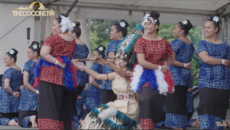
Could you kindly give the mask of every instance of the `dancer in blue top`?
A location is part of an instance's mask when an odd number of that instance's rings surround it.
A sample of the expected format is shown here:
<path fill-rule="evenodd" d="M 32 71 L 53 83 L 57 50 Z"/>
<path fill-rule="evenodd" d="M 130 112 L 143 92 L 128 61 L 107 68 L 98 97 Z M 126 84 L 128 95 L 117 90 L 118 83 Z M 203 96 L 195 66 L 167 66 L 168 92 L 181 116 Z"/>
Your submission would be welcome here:
<path fill-rule="evenodd" d="M 87 114 L 93 109 L 97 107 L 101 104 L 101 92 L 100 85 L 102 81 L 101 80 L 97 80 L 92 76 L 90 76 L 89 79 L 89 83 L 87 96 L 86 101 L 86 114 Z M 92 58 L 99 59 L 104 58 L 105 49 L 107 49 L 104 46 L 100 45 L 94 50 Z M 97 60 L 93 66 L 90 68 L 94 71 L 100 74 L 102 74 L 103 70 L 103 62 L 102 64 L 101 60 Z"/>
<path fill-rule="evenodd" d="M 229 70 L 230 50 L 230 46 L 226 43 L 217 38 L 217 35 L 220 29 L 220 20 L 219 16 L 214 16 L 206 21 L 204 28 L 204 33 L 207 39 L 199 41 L 196 52 L 200 58 L 200 68 L 198 84 L 200 101 L 199 103 L 198 110 L 199 119 L 200 125 L 200 129 L 224 129 L 224 127 L 217 124 L 225 120 L 228 107 L 229 97 Z"/>
<path fill-rule="evenodd" d="M 111 41 L 112 40 L 114 41 L 110 42 L 105 52 L 105 57 L 108 58 L 114 62 L 112 59 L 115 58 L 115 53 L 117 45 L 120 43 L 127 34 L 127 27 L 130 25 L 124 20 L 120 20 L 120 22 L 116 23 L 111 26 L 110 37 Z M 112 91 L 112 81 L 102 81 L 100 88 L 102 89 L 102 103 L 105 104 L 111 101 L 115 101 L 117 98 L 116 94 Z M 103 74 L 108 74 L 114 72 L 110 66 L 104 65 L 103 68 Z"/>
<path fill-rule="evenodd" d="M 76 43 L 77 44 L 76 49 L 74 53 L 73 59 L 86 59 L 88 57 L 89 51 L 89 50 L 85 43 L 84 43 L 79 39 L 81 35 L 81 31 L 80 24 L 79 22 L 74 22 L 76 21 L 72 22 L 73 30 L 71 34 L 74 38 Z M 77 91 L 73 90 L 71 90 L 73 93 L 73 99 L 74 97 L 73 103 L 74 111 L 73 115 L 76 115 L 77 114 L 76 107 L 76 101 L 79 94 L 80 96 L 80 94 L 83 90 L 86 84 L 87 80 L 87 74 L 81 70 L 77 72 L 77 80 L 78 84 Z M 85 64 L 86 64 L 86 62 L 82 62 Z"/>
<path fill-rule="evenodd" d="M 5 54 L 4 59 L 5 66 L 10 67 L 4 73 L 3 77 L 2 78 L 2 85 L 0 93 L 0 111 L 1 115 L 0 120 L 1 125 L 18 126 L 18 109 L 20 100 L 19 95 L 20 97 L 20 92 L 19 87 L 21 86 L 22 82 L 22 74 L 20 69 L 16 64 L 18 51 L 12 48 L 10 51 Z"/>
<path fill-rule="evenodd" d="M 175 90 L 173 94 L 168 94 L 167 97 L 167 104 L 165 124 L 166 127 L 171 127 L 175 129 L 181 128 L 186 128 L 187 120 L 186 99 L 187 95 L 187 91 L 190 85 L 191 75 L 191 70 L 192 64 L 191 62 L 194 51 L 195 50 L 193 45 L 191 41 L 186 37 L 192 27 L 192 25 L 189 20 L 185 20 L 185 21 L 178 22 L 175 26 L 173 33 L 174 37 L 178 38 L 172 42 L 171 45 L 175 54 L 173 57 L 174 61 L 172 66 L 170 66 L 170 70 L 175 86 Z"/>
<path fill-rule="evenodd" d="M 19 110 L 19 125 L 22 127 L 26 127 L 37 128 L 37 121 L 36 121 L 38 113 L 38 95 L 39 93 L 38 88 L 34 88 L 32 87 L 34 83 L 35 79 L 34 74 L 34 70 L 38 61 L 40 54 L 40 50 L 39 43 L 35 41 L 33 41 L 31 45 L 29 47 L 27 51 L 28 61 L 25 63 L 23 71 L 23 80 L 24 86 L 21 95 Z"/>

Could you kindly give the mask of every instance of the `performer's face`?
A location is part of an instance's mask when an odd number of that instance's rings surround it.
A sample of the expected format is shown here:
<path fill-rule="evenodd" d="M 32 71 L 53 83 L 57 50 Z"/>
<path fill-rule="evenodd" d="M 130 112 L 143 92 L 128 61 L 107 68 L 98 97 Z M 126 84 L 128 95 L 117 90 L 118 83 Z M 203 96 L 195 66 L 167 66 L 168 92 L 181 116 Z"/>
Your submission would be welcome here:
<path fill-rule="evenodd" d="M 116 26 L 112 25 L 114 26 L 111 26 L 110 35 L 110 39 L 113 40 L 120 39 L 118 38 L 123 37 L 120 35 L 122 35 L 120 30 L 118 33 Z"/>
<path fill-rule="evenodd" d="M 10 54 L 5 54 L 4 58 L 4 62 L 5 66 L 10 66 L 10 63 L 11 65 L 14 61 L 14 58 L 12 58 L 8 55 Z"/>
<path fill-rule="evenodd" d="M 61 34 L 62 33 L 61 30 L 60 25 L 56 19 L 55 21 L 54 19 L 52 28 L 53 34 Z"/>
<path fill-rule="evenodd" d="M 173 32 L 173 36 L 177 38 L 181 35 L 183 35 L 184 31 L 182 30 L 181 29 L 179 24 L 176 24 L 174 29 Z"/>
<path fill-rule="evenodd" d="M 98 51 L 94 50 L 92 58 L 96 59 L 98 58 L 98 59 L 102 58 L 102 54 L 101 56 Z M 95 60 L 94 62 L 97 63 L 98 63 L 97 59 L 96 62 Z"/>
<path fill-rule="evenodd" d="M 155 33 L 158 28 L 158 25 L 155 25 L 151 23 L 146 22 L 144 25 L 144 29 L 146 33 L 146 34 L 150 34 Z"/>
<path fill-rule="evenodd" d="M 212 21 L 207 21 L 205 24 L 204 29 L 204 33 L 206 37 L 211 37 L 217 34 L 218 29 L 214 24 Z"/>
<path fill-rule="evenodd" d="M 28 48 L 27 53 L 28 60 L 32 60 L 37 56 L 37 52 L 33 51 L 32 49 Z"/>
<path fill-rule="evenodd" d="M 119 58 L 117 58 L 115 62 L 115 64 L 118 68 L 122 68 L 126 66 L 127 64 L 127 62 Z"/>

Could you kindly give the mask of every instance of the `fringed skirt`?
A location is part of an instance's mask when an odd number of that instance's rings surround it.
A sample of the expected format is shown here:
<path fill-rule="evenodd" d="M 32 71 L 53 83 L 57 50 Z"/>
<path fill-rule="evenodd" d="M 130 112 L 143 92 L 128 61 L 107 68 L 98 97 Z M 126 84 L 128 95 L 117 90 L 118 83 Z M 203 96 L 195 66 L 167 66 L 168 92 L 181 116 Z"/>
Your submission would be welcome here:
<path fill-rule="evenodd" d="M 82 129 L 115 129 L 113 130 L 122 129 L 139 129 L 141 128 L 137 125 L 136 121 L 133 120 L 124 114 L 117 110 L 113 107 L 106 105 L 103 104 L 98 107 L 92 110 L 86 117 L 82 125 Z"/>

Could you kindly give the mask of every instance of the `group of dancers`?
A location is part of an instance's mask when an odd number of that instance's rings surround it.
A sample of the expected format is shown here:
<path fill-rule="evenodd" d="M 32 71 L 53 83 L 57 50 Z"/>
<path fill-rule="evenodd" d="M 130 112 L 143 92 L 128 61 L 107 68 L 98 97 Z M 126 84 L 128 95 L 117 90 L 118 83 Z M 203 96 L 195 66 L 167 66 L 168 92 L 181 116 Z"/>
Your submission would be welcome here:
<path fill-rule="evenodd" d="M 230 122 L 225 122 L 229 99 L 229 87 L 230 46 L 216 37 L 220 29 L 220 18 L 216 15 L 205 21 L 204 32 L 206 39 L 199 42 L 196 51 L 192 42 L 186 37 L 192 27 L 190 20 L 179 21 L 175 26 L 173 31 L 173 35 L 176 39 L 171 44 L 165 39 L 158 35 L 160 23 L 159 19 L 160 14 L 154 10 L 150 14 L 146 14 L 142 23 L 136 27 L 136 31 L 129 35 L 127 33 L 128 22 L 121 20 L 111 26 L 110 37 L 112 41 L 107 48 L 100 45 L 93 51 L 93 55 L 91 59 L 95 63 L 90 69 L 85 65 L 88 60 L 89 49 L 79 38 L 81 34 L 80 22 L 71 22 L 67 15 L 61 15 L 53 21 L 53 34 L 46 39 L 41 48 L 36 41 L 32 42 L 27 51 L 28 61 L 24 64 L 23 75 L 20 68 L 16 65 L 18 50 L 12 49 L 5 54 L 4 59 L 5 65 L 9 67 L 4 73 L 0 93 L 0 125 L 28 127 L 43 129 L 113 129 L 150 129 L 161 128 L 184 129 L 188 126 L 197 127 L 201 129 L 223 129 L 229 127 Z M 200 67 L 198 87 L 200 100 L 198 108 L 198 119 L 191 119 L 193 108 L 192 90 L 193 78 L 191 71 L 192 63 L 192 58 L 194 51 L 200 58 Z"/>

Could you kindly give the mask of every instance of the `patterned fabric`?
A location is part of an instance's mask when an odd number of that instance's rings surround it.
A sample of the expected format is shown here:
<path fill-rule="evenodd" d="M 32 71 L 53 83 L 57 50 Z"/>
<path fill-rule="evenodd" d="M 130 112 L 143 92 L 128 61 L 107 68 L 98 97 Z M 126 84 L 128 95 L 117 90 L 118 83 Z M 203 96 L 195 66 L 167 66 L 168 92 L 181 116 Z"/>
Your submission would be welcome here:
<path fill-rule="evenodd" d="M 173 41 L 172 41 L 171 45 L 173 49 L 176 54 L 175 60 L 180 61 L 178 62 L 186 63 L 191 62 L 192 58 L 192 56 L 195 50 L 193 44 L 187 44 L 182 41 L 183 40 L 177 39 Z M 189 83 L 189 79 L 191 78 L 191 69 L 189 69 L 182 67 L 170 66 L 170 71 L 172 75 L 175 85 L 176 86 L 180 85 L 188 87 Z"/>
<path fill-rule="evenodd" d="M 156 125 L 155 123 L 153 123 L 152 119 L 143 119 L 141 118 L 140 120 L 141 124 L 141 128 L 144 129 L 150 129 L 148 130 L 153 129 L 157 126 Z"/>
<path fill-rule="evenodd" d="M 217 127 L 216 122 L 220 122 L 225 120 L 218 117 L 206 114 L 204 115 L 200 115 L 199 118 L 200 125 L 200 129 L 224 129 L 224 127 L 222 126 L 218 126 Z"/>
<path fill-rule="evenodd" d="M 174 114 L 170 113 L 166 113 L 166 122 L 165 126 L 170 127 L 174 127 L 185 128 L 187 123 L 187 116 L 185 115 Z"/>
<path fill-rule="evenodd" d="M 135 96 L 134 93 L 129 93 L 127 94 L 118 94 L 117 97 L 118 100 L 135 100 Z"/>
<path fill-rule="evenodd" d="M 38 125 L 39 129 L 50 129 L 55 130 L 64 129 L 64 122 L 63 121 L 59 121 L 50 119 L 38 119 Z"/>
<path fill-rule="evenodd" d="M 155 128 L 164 128 L 165 122 L 166 121 L 162 121 L 158 123 L 157 123 Z"/>
<path fill-rule="evenodd" d="M 95 87 L 91 84 L 89 84 L 88 89 L 86 100 L 86 109 L 92 109 L 98 107 L 101 103 L 101 91 L 100 89 Z M 94 71 L 100 74 L 102 74 L 103 70 L 103 66 L 100 64 L 95 64 L 90 68 Z M 100 85 L 102 81 L 100 80 L 96 80 L 95 78 L 95 82 L 99 84 Z"/>
<path fill-rule="evenodd" d="M 222 89 L 227 90 L 230 88 L 229 81 L 229 68 L 224 66 L 225 65 L 211 65 L 204 63 L 201 59 L 200 61 L 200 68 L 198 85 L 199 89 L 207 87 L 210 88 Z M 230 60 L 230 48 L 228 44 L 226 43 L 216 44 L 203 40 L 201 40 L 198 44 L 196 52 L 198 54 L 201 52 L 205 51 L 210 55 L 208 56 L 216 58 L 221 59 L 226 59 Z"/>
<path fill-rule="evenodd" d="M 24 118 L 23 123 L 23 127 L 31 128 L 32 125 L 29 121 L 30 116 L 28 116 Z"/>
<path fill-rule="evenodd" d="M 187 97 L 186 104 L 187 111 L 188 113 L 192 113 L 194 111 L 193 98 L 193 93 L 187 93 Z"/>
<path fill-rule="evenodd" d="M 8 125 L 8 124 L 11 120 L 11 119 L 3 117 L 3 118 L 0 119 L 0 124 L 2 125 L 6 125 L 4 126 Z M 15 118 L 12 118 L 16 123 L 19 119 L 17 117 L 13 117 Z"/>
<path fill-rule="evenodd" d="M 51 35 L 51 36 L 47 38 L 43 44 L 43 46 L 48 46 L 52 48 L 51 52 L 50 54 L 55 57 L 60 56 L 68 56 L 71 61 L 73 57 L 73 56 L 76 46 L 75 40 L 71 41 L 65 41 L 61 36 L 57 35 Z M 41 70 L 40 80 L 55 84 L 64 86 L 64 79 L 63 77 L 64 71 L 65 70 L 56 66 L 52 66 L 48 67 L 49 66 L 43 66 Z"/>
<path fill-rule="evenodd" d="M 5 113 L 18 113 L 18 109 L 20 101 L 20 99 L 19 97 L 17 98 L 12 95 L 5 89 L 4 80 L 6 78 L 10 79 L 10 85 L 11 89 L 15 92 L 20 92 L 19 88 L 22 83 L 22 75 L 21 71 L 19 71 L 13 68 L 10 68 L 5 71 L 3 76 L 2 79 L 2 85 L 0 93 L 0 103 L 1 101 L 0 108 L 0 112 Z"/>
<path fill-rule="evenodd" d="M 77 46 L 73 56 L 74 59 L 86 59 L 88 56 L 89 52 L 88 48 L 85 44 L 83 45 L 77 44 Z M 87 81 L 87 74 L 85 72 L 79 71 L 77 73 L 78 85 L 84 87 Z M 86 62 L 82 62 L 85 64 L 86 64 Z"/>
<path fill-rule="evenodd" d="M 21 97 L 20 101 L 19 110 L 24 111 L 37 111 L 38 109 L 38 95 L 35 93 L 31 91 L 24 86 L 23 89 L 22 94 L 21 92 Z M 32 60 L 30 60 L 25 63 L 23 71 L 25 71 L 29 73 L 29 84 L 32 85 L 34 84 L 34 69 L 36 66 L 36 62 Z M 37 88 L 36 88 L 37 90 L 39 89 Z"/>
<path fill-rule="evenodd" d="M 191 119 L 187 121 L 187 127 L 193 127 L 190 125 L 193 125 L 191 124 L 197 120 L 195 119 Z"/>
<path fill-rule="evenodd" d="M 122 41 L 120 40 L 115 40 L 111 42 L 110 42 L 105 52 L 105 57 L 108 58 L 108 53 L 111 52 L 115 52 L 116 50 L 116 46 Z M 112 81 L 102 81 L 101 85 L 101 89 L 112 90 Z M 103 68 L 103 74 L 108 74 L 114 72 L 111 67 L 110 67 L 106 65 L 104 65 Z"/>
<path fill-rule="evenodd" d="M 83 106 L 84 106 L 86 102 L 87 92 L 86 90 L 83 90 L 80 95 L 80 97 L 83 97 L 79 99 L 77 99 L 76 106 L 77 111 L 78 115 L 73 116 L 73 129 L 79 129 L 80 125 L 79 121 L 82 119 L 83 121 L 86 115 L 86 112 L 84 108 L 83 110 Z"/>
<path fill-rule="evenodd" d="M 134 54 L 141 53 L 145 55 L 145 60 L 151 63 L 158 65 L 163 65 L 165 60 L 166 59 L 172 56 L 173 54 L 174 53 L 172 48 L 168 41 L 164 39 L 156 41 L 150 41 L 143 38 L 139 38 L 135 44 L 134 49 Z M 143 85 L 143 86 L 147 87 L 150 86 L 148 82 Z"/>

